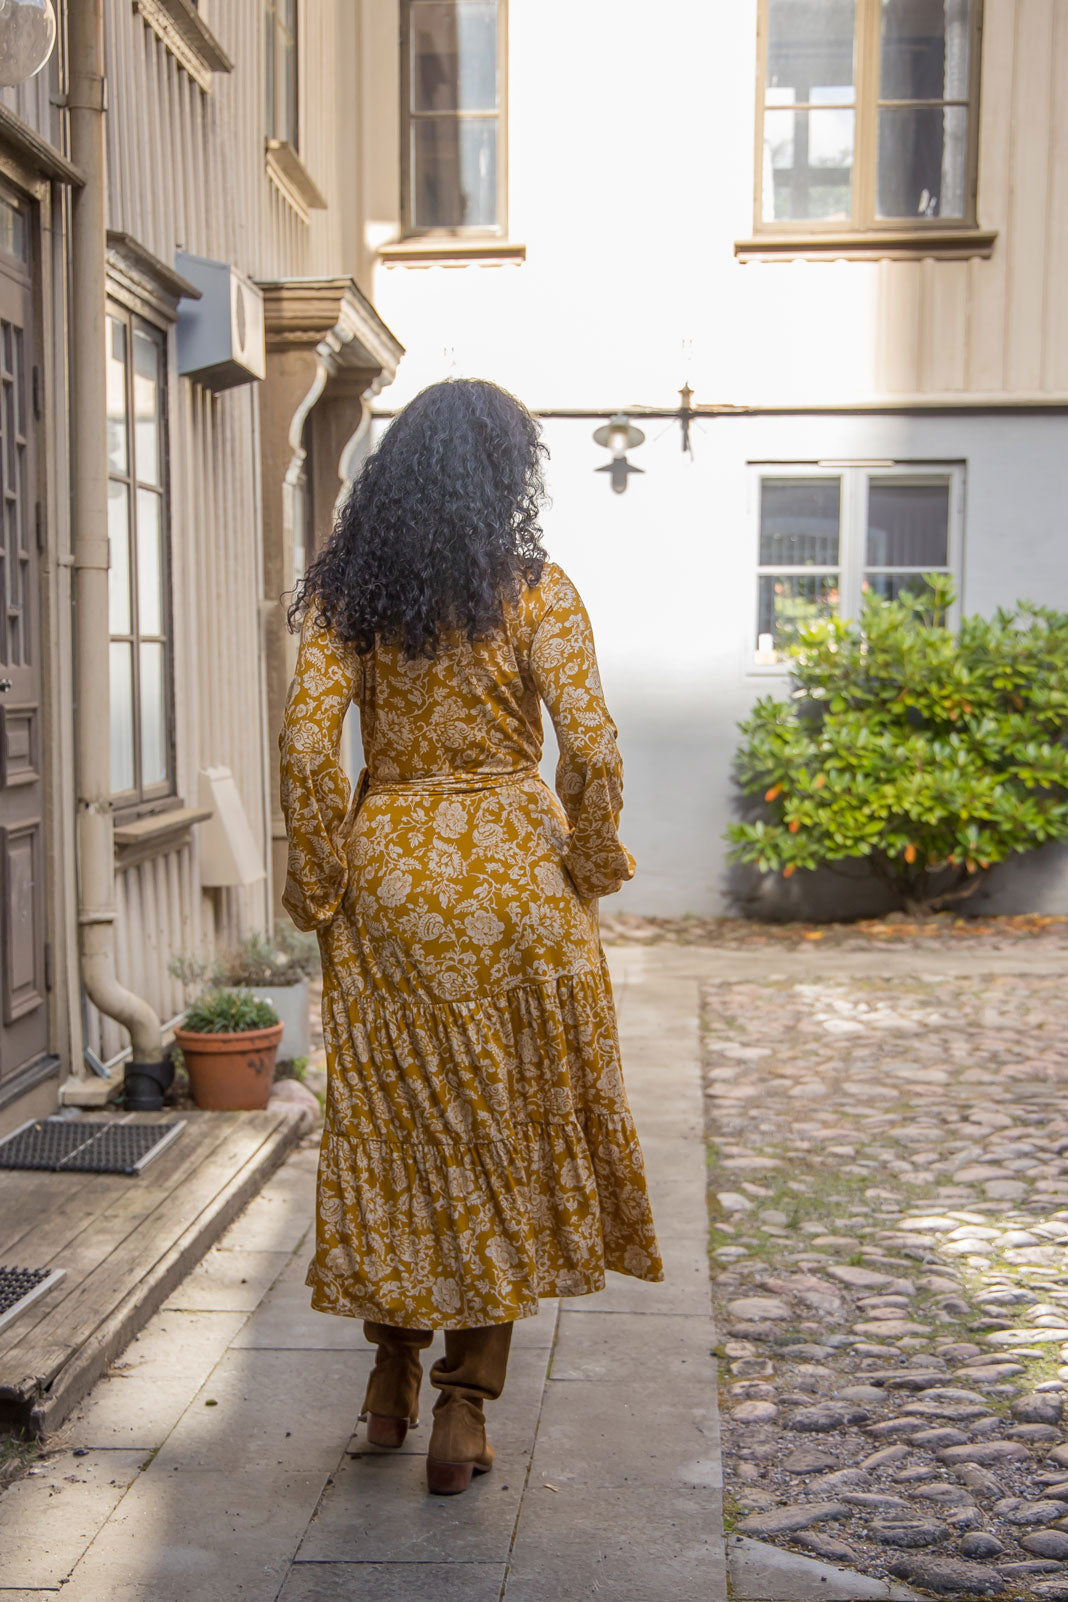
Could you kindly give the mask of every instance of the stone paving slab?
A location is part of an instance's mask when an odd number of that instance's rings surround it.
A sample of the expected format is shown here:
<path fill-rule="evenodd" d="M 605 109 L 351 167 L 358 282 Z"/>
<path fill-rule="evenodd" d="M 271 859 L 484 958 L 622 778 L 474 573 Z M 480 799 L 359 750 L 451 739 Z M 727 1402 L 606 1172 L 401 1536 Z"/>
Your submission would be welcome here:
<path fill-rule="evenodd" d="M 621 1387 L 611 1407 L 605 1407 L 604 1387 L 553 1381 L 548 1388 L 539 1423 L 534 1472 L 568 1493 L 631 1487 L 664 1487 L 721 1489 L 722 1481 L 714 1386 L 700 1385 L 681 1396 L 675 1386 L 659 1397 L 651 1413 L 647 1392 L 632 1386 Z"/>
<path fill-rule="evenodd" d="M 728 1563 L 731 1580 L 733 1602 L 825 1602 L 914 1602 L 921 1594 L 908 1587 L 880 1580 L 780 1549 L 745 1537 L 733 1536 L 728 1543 Z"/>
<path fill-rule="evenodd" d="M 718 1491 L 685 1496 L 675 1487 L 582 1488 L 567 1496 L 538 1482 L 537 1460 L 511 1560 L 505 1595 L 508 1602 L 562 1602 L 602 1596 L 614 1602 L 713 1602 L 727 1595 L 721 1582 L 722 1546 L 718 1530 Z"/>
<path fill-rule="evenodd" d="M 244 1474 L 222 1469 L 164 1473 L 153 1464 L 143 1471 L 75 1569 L 63 1592 L 64 1602 L 184 1602 L 186 1597 L 206 1602 L 275 1602 L 297 1546 L 323 1490 L 324 1472 L 252 1465 Z"/>
<path fill-rule="evenodd" d="M 85 1483 L 63 1486 L 65 1520 L 78 1538 L 29 1582 L 38 1597 L 61 1588 L 65 1602 L 262 1602 L 378 1601 L 565 1602 L 592 1594 L 636 1602 L 725 1602 L 713 1328 L 709 1296 L 698 1008 L 701 960 L 681 970 L 639 949 L 612 956 L 629 1094 L 644 1140 L 669 1278 L 660 1286 L 613 1276 L 598 1296 L 543 1303 L 539 1316 L 517 1325 L 507 1391 L 490 1413 L 497 1467 L 460 1499 L 428 1498 L 423 1467 L 429 1419 L 393 1454 L 369 1447 L 357 1416 L 370 1359 L 360 1322 L 312 1313 L 303 1281 L 310 1252 L 316 1140 L 308 1139 L 98 1385 L 64 1435 L 65 1456 L 49 1459 L 48 1473 L 101 1458 L 122 1469 L 112 1499 L 99 1504 Z M 25 1528 L 35 1537 L 50 1517 L 40 1492 L 25 1492 Z M 25 1593 L 24 1576 L 1 1574 L 0 1602 Z M 0 1551 L 5 1551 L 11 1500 L 0 1496 Z"/>
<path fill-rule="evenodd" d="M 76 1459 L 69 1450 L 55 1454 L 40 1470 L 9 1487 L 0 1501 L 0 1580 L 13 1587 L 45 1587 L 59 1585 L 66 1579 L 140 1472 L 145 1459 L 142 1451 L 94 1451 Z"/>
<path fill-rule="evenodd" d="M 507 1562 L 525 1487 L 527 1463 L 533 1444 L 549 1358 L 547 1349 L 517 1352 L 510 1362 L 506 1395 L 487 1412 L 498 1463 L 491 1474 L 480 1478 L 473 1490 L 460 1497 L 432 1498 L 425 1493 L 425 1456 L 429 1427 L 429 1396 L 422 1402 L 426 1416 L 417 1436 L 399 1453 L 365 1450 L 360 1440 L 355 1443 L 359 1456 L 347 1456 L 335 1472 L 297 1555 L 301 1561 L 359 1561 L 385 1563 L 447 1561 Z"/>
<path fill-rule="evenodd" d="M 253 1311 L 289 1261 L 290 1252 L 270 1250 L 221 1249 L 213 1247 L 187 1278 L 171 1294 L 163 1304 L 166 1309 L 217 1311 Z"/>
<path fill-rule="evenodd" d="M 277 1602 L 412 1602 L 413 1598 L 428 1597 L 437 1602 L 499 1602 L 507 1571 L 504 1564 L 458 1563 L 452 1564 L 310 1563 L 298 1562 L 292 1568 Z"/>
<path fill-rule="evenodd" d="M 61 1439 L 91 1448 L 158 1448 L 173 1430 L 201 1386 L 205 1369 L 213 1368 L 242 1329 L 246 1316 L 238 1312 L 176 1312 L 154 1318 L 69 1418 L 61 1433 Z"/>

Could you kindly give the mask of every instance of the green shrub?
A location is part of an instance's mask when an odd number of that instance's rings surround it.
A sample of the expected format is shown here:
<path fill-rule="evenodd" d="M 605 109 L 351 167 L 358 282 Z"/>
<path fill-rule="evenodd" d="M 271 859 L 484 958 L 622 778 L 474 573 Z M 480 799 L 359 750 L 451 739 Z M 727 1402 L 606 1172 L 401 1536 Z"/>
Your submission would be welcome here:
<path fill-rule="evenodd" d="M 859 622 L 835 618 L 800 625 L 790 649 L 794 687 L 789 701 L 763 697 L 739 727 L 745 739 L 735 757 L 734 779 L 757 804 L 760 815 L 730 826 L 731 859 L 789 877 L 798 870 L 862 863 L 913 913 L 935 910 L 973 894 L 993 867 L 1011 857 L 1068 836 L 1068 615 L 1024 602 L 991 618 L 966 617 L 957 634 L 943 624 L 955 597 L 947 575 L 926 575 L 924 593 L 891 601 L 869 596 Z"/>
<path fill-rule="evenodd" d="M 186 1012 L 181 1027 L 195 1033 L 235 1033 L 272 1027 L 278 1022 L 277 1013 L 270 1003 L 256 998 L 250 991 L 243 989 L 214 989 L 206 992 L 190 1005 Z"/>

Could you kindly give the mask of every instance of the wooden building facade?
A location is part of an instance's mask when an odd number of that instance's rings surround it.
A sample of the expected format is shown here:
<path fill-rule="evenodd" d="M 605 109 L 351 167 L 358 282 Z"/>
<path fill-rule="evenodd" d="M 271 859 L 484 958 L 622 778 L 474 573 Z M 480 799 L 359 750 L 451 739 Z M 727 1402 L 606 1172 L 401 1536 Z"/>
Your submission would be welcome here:
<path fill-rule="evenodd" d="M 336 0 L 60 0 L 56 48 L 42 72 L 0 95 L 0 328 L 8 636 L 3 643 L 0 749 L 0 875 L 5 903 L 0 948 L 0 1131 L 63 1101 L 91 1105 L 111 1090 L 130 1036 L 91 996 L 79 958 L 80 932 L 95 921 L 110 929 L 116 982 L 151 1009 L 164 1033 L 184 1001 L 168 965 L 177 953 L 208 953 L 271 921 L 283 841 L 275 772 L 275 737 L 294 653 L 281 606 L 320 530 L 329 527 L 349 455 L 366 431 L 368 401 L 392 379 L 402 348 L 362 291 L 368 260 L 363 235 L 364 130 L 353 78 L 361 50 L 362 5 Z M 78 213 L 93 179 L 77 162 L 77 114 L 95 69 L 76 58 L 95 22 L 102 28 L 106 280 L 93 314 L 106 365 L 106 456 L 107 612 L 108 687 L 79 685 L 78 581 L 91 538 L 84 501 L 87 475 L 71 449 L 71 418 L 94 373 L 79 359 Z M 79 812 L 101 810 L 79 780 L 79 744 L 99 738 L 110 746 L 112 904 L 88 906 Z M 112 1069 L 112 1084 L 88 1072 L 85 1048 Z"/>

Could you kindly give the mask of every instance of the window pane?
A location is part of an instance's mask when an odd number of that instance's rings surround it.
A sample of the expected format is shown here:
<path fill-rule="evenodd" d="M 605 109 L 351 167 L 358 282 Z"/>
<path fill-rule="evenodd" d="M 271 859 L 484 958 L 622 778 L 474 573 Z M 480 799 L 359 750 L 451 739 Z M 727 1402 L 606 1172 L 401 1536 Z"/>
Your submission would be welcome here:
<path fill-rule="evenodd" d="M 142 482 L 160 484 L 159 419 L 159 346 L 153 338 L 138 328 L 134 333 L 134 407 L 136 475 Z"/>
<path fill-rule="evenodd" d="M 774 108 L 764 114 L 763 220 L 849 219 L 852 208 L 851 190 L 854 134 L 854 112 L 840 109 L 802 111 Z"/>
<path fill-rule="evenodd" d="M 768 36 L 767 89 L 789 89 L 792 101 L 827 100 L 827 89 L 833 89 L 834 98 L 849 103 L 853 100 L 855 0 L 768 0 Z"/>
<path fill-rule="evenodd" d="M 111 786 L 113 794 L 133 789 L 134 784 L 134 735 L 131 645 L 113 642 L 110 646 Z"/>
<path fill-rule="evenodd" d="M 24 215 L 16 205 L 0 196 L 0 250 L 21 260 L 26 260 L 26 232 Z"/>
<path fill-rule="evenodd" d="M 775 650 L 781 651 L 795 639 L 799 627 L 837 613 L 839 602 L 838 574 L 815 574 L 811 575 L 762 575 L 759 580 L 758 635 L 771 634 Z"/>
<path fill-rule="evenodd" d="M 131 632 L 128 499 L 127 486 L 111 481 L 108 487 L 108 521 L 110 552 L 109 579 L 109 632 L 113 634 L 127 634 Z"/>
<path fill-rule="evenodd" d="M 875 594 L 889 600 L 896 599 L 907 594 L 920 598 L 927 599 L 931 593 L 930 586 L 924 582 L 923 576 L 919 573 L 890 574 L 870 573 L 865 575 L 862 585 L 864 595 Z"/>
<path fill-rule="evenodd" d="M 872 481 L 869 488 L 866 564 L 873 567 L 938 568 L 948 565 L 949 487 L 947 483 L 907 484 Z"/>
<path fill-rule="evenodd" d="M 882 0 L 882 23 L 880 97 L 884 100 L 966 100 L 968 96 L 972 11 L 971 0 Z"/>
<path fill-rule="evenodd" d="M 903 218 L 926 217 L 961 218 L 965 215 L 968 128 L 966 108 L 914 107 L 879 110 L 877 212 L 880 218 Z"/>
<path fill-rule="evenodd" d="M 284 46 L 284 74 L 282 80 L 282 87 L 284 99 L 281 109 L 281 118 L 278 136 L 287 141 L 296 149 L 299 143 L 298 98 L 298 69 L 299 61 L 294 16 L 291 33 Z"/>
<path fill-rule="evenodd" d="M 760 565 L 837 567 L 839 556 L 840 481 L 836 479 L 766 480 L 761 484 Z"/>
<path fill-rule="evenodd" d="M 126 364 L 126 329 L 123 323 L 110 316 L 107 320 L 107 367 L 106 390 L 108 453 L 109 466 L 114 472 L 127 473 Z"/>
<path fill-rule="evenodd" d="M 496 111 L 498 104 L 497 0 L 418 0 L 410 9 L 411 107 L 414 112 L 461 110 L 466 111 Z"/>
<path fill-rule="evenodd" d="M 497 118 L 460 119 L 449 116 L 415 119 L 412 124 L 413 224 L 419 227 L 490 227 L 497 222 Z"/>
<path fill-rule="evenodd" d="M 140 648 L 140 698 L 142 785 L 146 787 L 163 782 L 167 779 L 165 702 L 164 697 L 164 646 L 156 643 L 141 643 Z"/>
<path fill-rule="evenodd" d="M 138 621 L 138 632 L 142 635 L 159 635 L 163 633 L 161 541 L 161 499 L 154 491 L 139 489 L 137 496 Z"/>

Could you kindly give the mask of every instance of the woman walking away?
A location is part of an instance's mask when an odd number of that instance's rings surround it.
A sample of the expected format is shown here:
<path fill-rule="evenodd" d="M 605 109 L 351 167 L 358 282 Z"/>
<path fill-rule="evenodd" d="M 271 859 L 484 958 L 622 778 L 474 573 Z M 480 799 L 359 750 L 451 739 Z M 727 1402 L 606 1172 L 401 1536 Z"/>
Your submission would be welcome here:
<path fill-rule="evenodd" d="M 541 446 L 536 422 L 514 398 L 488 382 L 450 381 L 429 387 L 400 413 L 356 481 L 330 541 L 306 573 L 289 616 L 302 635 L 280 743 L 289 857 L 284 903 L 298 927 L 319 931 L 329 1089 L 318 1176 L 316 1255 L 307 1275 L 315 1309 L 361 1318 L 378 1351 L 363 1405 L 372 1442 L 398 1447 L 417 1417 L 422 1351 L 443 1327 L 446 1351 L 429 1376 L 438 1392 L 426 1468 L 431 1492 L 457 1493 L 492 1465 L 482 1406 L 502 1393 L 513 1321 L 536 1313 L 539 1297 L 574 1296 L 602 1289 L 606 1268 L 655 1282 L 663 1277 L 638 1142 L 622 1084 L 614 1004 L 598 931 L 597 901 L 633 875 L 633 862 L 617 836 L 623 782 L 615 729 L 602 698 L 589 622 L 577 591 L 540 545 Z M 366 765 L 352 795 L 337 758 L 348 705 L 358 706 Z M 537 775 L 543 735 L 539 702 L 545 702 L 558 738 L 557 800 Z"/>

